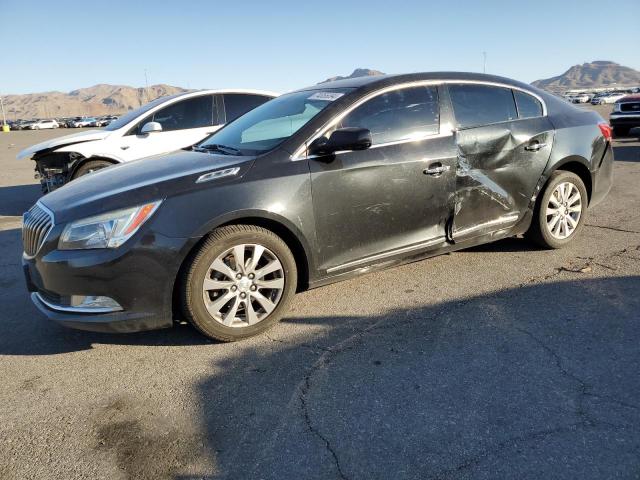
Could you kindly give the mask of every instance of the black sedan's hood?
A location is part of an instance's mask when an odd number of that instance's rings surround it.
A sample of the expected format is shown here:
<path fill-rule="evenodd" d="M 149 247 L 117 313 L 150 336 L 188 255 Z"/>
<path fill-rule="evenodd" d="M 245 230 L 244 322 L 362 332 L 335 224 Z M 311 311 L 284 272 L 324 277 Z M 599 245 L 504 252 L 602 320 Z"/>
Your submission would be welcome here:
<path fill-rule="evenodd" d="M 216 182 L 198 184 L 194 183 L 202 174 L 235 165 L 248 168 L 256 157 L 220 155 L 203 152 L 178 151 L 169 154 L 147 158 L 113 166 L 78 179 L 44 196 L 40 201 L 54 213 L 56 224 L 78 219 L 114 210 L 133 206 L 179 194 L 185 191 L 201 188 L 212 188 Z M 244 173 L 245 168 L 241 168 L 236 178 Z"/>

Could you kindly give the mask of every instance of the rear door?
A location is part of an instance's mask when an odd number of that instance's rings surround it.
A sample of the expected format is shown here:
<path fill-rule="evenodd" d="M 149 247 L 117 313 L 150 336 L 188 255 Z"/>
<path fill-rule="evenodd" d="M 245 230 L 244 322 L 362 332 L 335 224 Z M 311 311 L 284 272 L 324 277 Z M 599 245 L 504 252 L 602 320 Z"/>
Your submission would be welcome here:
<path fill-rule="evenodd" d="M 390 260 L 395 256 L 405 256 L 424 250 L 440 248 L 445 242 L 447 221 L 452 214 L 455 179 L 456 148 L 450 131 L 441 133 L 440 126 L 439 89 L 435 84 L 394 90 L 373 97 L 351 111 L 336 127 L 357 127 L 370 129 L 374 145 L 367 150 L 340 152 L 328 163 L 320 159 L 310 159 L 314 215 L 318 242 L 320 246 L 321 267 L 331 273 L 352 270 L 362 265 Z"/>
<path fill-rule="evenodd" d="M 522 91 L 498 86 L 468 83 L 449 84 L 448 89 L 457 124 L 456 141 L 458 152 L 455 203 L 455 214 L 451 233 L 454 240 L 458 242 L 514 226 L 526 212 L 538 181 L 548 161 L 553 140 L 553 128 L 547 117 L 543 115 L 543 107 L 538 99 Z"/>
<path fill-rule="evenodd" d="M 125 135 L 119 139 L 120 147 L 120 157 L 125 160 L 131 160 L 178 150 L 198 143 L 217 129 L 218 116 L 214 94 L 207 94 L 180 100 L 158 110 L 140 121 Z M 141 135 L 141 130 L 144 125 L 152 121 L 162 124 L 162 131 Z"/>

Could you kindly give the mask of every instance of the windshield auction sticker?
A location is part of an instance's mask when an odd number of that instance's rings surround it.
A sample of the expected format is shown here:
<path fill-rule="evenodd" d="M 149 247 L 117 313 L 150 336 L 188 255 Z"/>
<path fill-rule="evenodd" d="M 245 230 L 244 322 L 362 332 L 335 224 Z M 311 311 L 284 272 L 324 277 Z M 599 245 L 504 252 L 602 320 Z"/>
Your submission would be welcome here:
<path fill-rule="evenodd" d="M 314 100 L 327 101 L 331 102 L 336 100 L 342 96 L 344 95 L 344 93 L 332 92 L 317 92 L 307 98 L 309 99 L 307 100 Z"/>

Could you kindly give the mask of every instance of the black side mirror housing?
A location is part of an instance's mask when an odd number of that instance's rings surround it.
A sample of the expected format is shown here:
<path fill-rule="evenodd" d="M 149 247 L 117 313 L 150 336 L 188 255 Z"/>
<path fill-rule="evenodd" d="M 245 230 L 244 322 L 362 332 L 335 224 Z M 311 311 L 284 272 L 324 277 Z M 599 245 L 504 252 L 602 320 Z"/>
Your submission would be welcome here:
<path fill-rule="evenodd" d="M 325 156 L 333 154 L 338 151 L 345 151 L 364 150 L 370 148 L 372 144 L 372 139 L 370 131 L 364 128 L 350 127 L 346 127 L 334 131 L 329 138 L 324 137 L 319 137 L 310 144 L 309 149 L 309 155 Z"/>

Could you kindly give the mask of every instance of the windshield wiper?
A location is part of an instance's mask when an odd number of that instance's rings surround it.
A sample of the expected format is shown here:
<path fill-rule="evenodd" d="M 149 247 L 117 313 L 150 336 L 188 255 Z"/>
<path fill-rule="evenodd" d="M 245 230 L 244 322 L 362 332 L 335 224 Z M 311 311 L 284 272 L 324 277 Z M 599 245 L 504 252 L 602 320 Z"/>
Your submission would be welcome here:
<path fill-rule="evenodd" d="M 213 151 L 221 153 L 221 154 L 230 155 L 242 156 L 242 152 L 238 149 L 233 147 L 220 144 L 208 144 L 204 145 L 193 146 L 193 150 L 200 151 Z"/>

